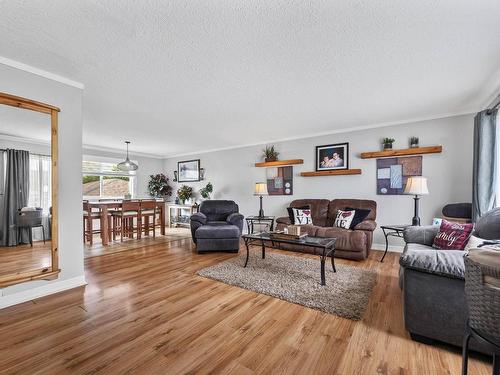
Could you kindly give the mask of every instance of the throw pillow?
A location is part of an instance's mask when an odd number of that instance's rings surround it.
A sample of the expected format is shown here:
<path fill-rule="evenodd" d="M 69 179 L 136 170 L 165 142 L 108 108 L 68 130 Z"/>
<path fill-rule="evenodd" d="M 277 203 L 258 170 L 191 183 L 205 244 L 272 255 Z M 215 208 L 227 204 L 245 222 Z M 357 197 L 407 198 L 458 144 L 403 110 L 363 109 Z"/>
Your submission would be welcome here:
<path fill-rule="evenodd" d="M 301 207 L 288 207 L 287 209 L 291 223 L 294 225 L 298 225 L 313 224 L 310 206 L 305 206 Z"/>
<path fill-rule="evenodd" d="M 338 210 L 334 225 L 336 227 L 347 229 L 349 229 L 354 218 L 355 214 L 355 210 L 346 211 L 340 210 Z"/>
<path fill-rule="evenodd" d="M 439 229 L 438 233 L 434 239 L 433 246 L 434 248 L 444 250 L 463 250 L 472 232 L 473 228 L 473 224 L 461 224 L 447 221 L 443 219 Z"/>
<path fill-rule="evenodd" d="M 499 250 L 500 248 L 500 244 L 496 243 L 494 243 L 498 241 L 484 239 L 471 235 L 464 249 L 466 251 L 468 251 L 478 249 Z M 480 247 L 479 248 L 480 245 L 484 245 Z"/>
<path fill-rule="evenodd" d="M 370 214 L 371 210 L 369 209 L 357 209 L 349 207 L 346 207 L 345 211 L 355 211 L 355 214 L 349 229 L 353 229 L 360 223 L 365 220 L 368 215 Z"/>

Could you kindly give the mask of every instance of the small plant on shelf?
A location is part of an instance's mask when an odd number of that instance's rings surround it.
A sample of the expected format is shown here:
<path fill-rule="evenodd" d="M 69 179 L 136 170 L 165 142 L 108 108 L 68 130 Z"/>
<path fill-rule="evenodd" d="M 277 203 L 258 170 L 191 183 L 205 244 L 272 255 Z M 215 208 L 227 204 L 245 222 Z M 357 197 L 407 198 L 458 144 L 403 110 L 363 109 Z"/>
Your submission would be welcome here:
<path fill-rule="evenodd" d="M 411 148 L 415 148 L 419 147 L 419 138 L 414 136 L 410 137 L 410 146 Z"/>
<path fill-rule="evenodd" d="M 263 151 L 263 155 L 265 159 L 265 162 L 271 162 L 276 161 L 278 160 L 279 152 L 276 151 L 274 145 L 270 146 L 266 146 L 266 147 Z"/>
<path fill-rule="evenodd" d="M 157 174 L 155 175 L 150 175 L 150 179 L 148 184 L 148 188 L 150 196 L 156 198 L 164 198 L 172 195 L 172 187 L 168 183 L 169 179 L 163 174 Z"/>
<path fill-rule="evenodd" d="M 209 182 L 206 186 L 201 189 L 200 190 L 200 195 L 205 199 L 210 199 L 210 195 L 213 191 L 213 185 Z"/>
<path fill-rule="evenodd" d="M 391 138 L 384 138 L 382 141 L 383 147 L 384 145 L 384 150 L 391 149 L 392 149 L 392 146 L 395 141 L 395 139 Z"/>
<path fill-rule="evenodd" d="M 186 201 L 187 200 L 193 197 L 193 189 L 192 187 L 185 185 L 183 185 L 178 189 L 177 194 L 183 205 Z"/>

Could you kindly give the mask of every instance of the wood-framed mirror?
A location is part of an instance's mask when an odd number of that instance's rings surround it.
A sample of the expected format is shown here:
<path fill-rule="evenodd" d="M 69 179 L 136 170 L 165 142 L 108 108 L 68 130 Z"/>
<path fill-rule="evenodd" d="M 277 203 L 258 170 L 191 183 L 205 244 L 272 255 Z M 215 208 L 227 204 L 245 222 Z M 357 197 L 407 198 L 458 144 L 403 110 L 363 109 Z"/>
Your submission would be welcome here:
<path fill-rule="evenodd" d="M 58 255 L 58 114 L 61 110 L 54 106 L 0 92 L 0 288 L 33 280 L 47 280 L 56 279 L 60 271 Z"/>

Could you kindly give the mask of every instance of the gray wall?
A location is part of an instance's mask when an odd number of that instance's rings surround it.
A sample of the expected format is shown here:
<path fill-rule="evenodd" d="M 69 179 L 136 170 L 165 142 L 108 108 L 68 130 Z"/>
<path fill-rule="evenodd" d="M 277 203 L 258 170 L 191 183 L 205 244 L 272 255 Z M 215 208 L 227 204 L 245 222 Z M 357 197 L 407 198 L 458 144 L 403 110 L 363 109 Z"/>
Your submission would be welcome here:
<path fill-rule="evenodd" d="M 396 139 L 395 148 L 407 148 L 409 136 L 419 136 L 421 145 L 443 145 L 443 153 L 423 155 L 423 175 L 428 178 L 430 195 L 421 198 L 421 215 L 422 223 L 430 223 L 434 216 L 440 216 L 441 207 L 449 202 L 471 201 L 472 167 L 472 139 L 473 115 L 460 116 L 378 128 L 284 142 L 276 144 L 281 159 L 304 158 L 304 164 L 294 166 L 294 196 L 270 196 L 264 198 L 264 210 L 267 215 L 283 216 L 287 213 L 285 209 L 291 200 L 301 198 L 353 198 L 374 199 L 378 205 L 378 224 L 387 224 L 410 223 L 413 215 L 413 199 L 409 196 L 382 196 L 376 194 L 376 159 L 361 159 L 358 155 L 362 152 L 379 150 L 381 137 L 392 137 Z M 265 169 L 253 167 L 255 162 L 260 161 L 262 146 L 253 146 L 244 148 L 165 159 L 165 170 L 169 177 L 173 177 L 177 161 L 201 158 L 201 166 L 205 168 L 205 181 L 191 184 L 197 191 L 210 180 L 214 186 L 214 199 L 233 199 L 239 204 L 241 212 L 245 215 L 258 214 L 258 198 L 253 196 L 254 182 L 265 180 Z M 313 171 L 315 160 L 315 146 L 349 141 L 350 151 L 349 168 L 362 168 L 362 175 L 344 176 L 304 177 L 299 176 L 300 171 Z M 377 229 L 375 236 L 375 246 L 385 243 L 381 230 Z"/>
<path fill-rule="evenodd" d="M 63 281 L 84 276 L 84 268 L 82 234 L 81 197 L 82 193 L 81 176 L 82 122 L 82 90 L 23 71 L 0 64 L 0 91 L 58 106 L 61 110 L 59 117 L 59 260 L 61 271 L 58 281 L 35 281 L 16 285 L 0 290 L 0 295 L 7 296 L 51 283 Z"/>

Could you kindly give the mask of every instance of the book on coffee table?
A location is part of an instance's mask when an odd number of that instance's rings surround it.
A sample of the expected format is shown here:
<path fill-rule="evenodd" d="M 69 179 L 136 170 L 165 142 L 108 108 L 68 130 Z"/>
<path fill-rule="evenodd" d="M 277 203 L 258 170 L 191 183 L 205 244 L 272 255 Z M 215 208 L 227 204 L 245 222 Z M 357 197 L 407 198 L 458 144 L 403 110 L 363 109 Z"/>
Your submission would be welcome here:
<path fill-rule="evenodd" d="M 297 235 L 293 234 L 289 234 L 282 231 L 274 231 L 269 233 L 270 238 L 280 240 L 278 239 L 287 240 L 299 240 L 303 239 L 308 236 L 306 235 L 308 234 L 303 234 Z"/>

